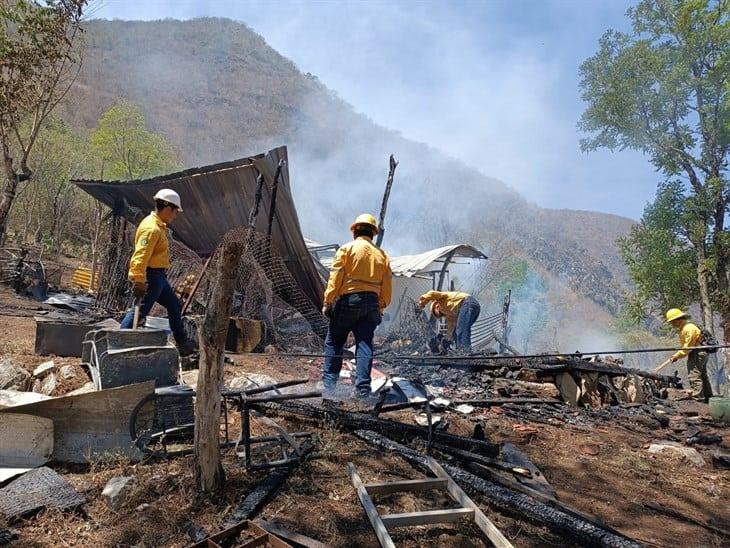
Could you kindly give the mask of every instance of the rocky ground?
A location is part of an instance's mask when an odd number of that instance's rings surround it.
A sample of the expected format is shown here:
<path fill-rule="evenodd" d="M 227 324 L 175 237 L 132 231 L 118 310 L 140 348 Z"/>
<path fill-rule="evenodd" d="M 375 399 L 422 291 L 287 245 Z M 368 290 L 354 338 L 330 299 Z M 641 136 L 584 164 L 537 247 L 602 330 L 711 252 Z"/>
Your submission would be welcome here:
<path fill-rule="evenodd" d="M 730 447 L 730 430 L 710 422 L 706 405 L 677 401 L 666 407 L 670 420 L 664 429 L 656 422 L 573 409 L 563 413 L 580 421 L 531 422 L 529 409 L 515 417 L 500 407 L 477 409 L 470 414 L 443 413 L 451 432 L 470 436 L 476 423 L 483 424 L 487 439 L 496 442 L 513 441 L 541 469 L 560 500 L 649 545 L 728 546 L 730 539 L 706 528 L 657 513 L 644 505 L 657 503 L 695 519 L 730 530 L 730 472 L 712 467 L 712 453 Z M 224 466 L 227 479 L 225 491 L 210 500 L 200 499 L 195 488 L 191 456 L 141 462 L 93 462 L 75 467 L 52 464 L 88 501 L 78 512 L 44 512 L 21 522 L 7 524 L 0 519 L 0 529 L 8 526 L 18 534 L 17 546 L 186 546 L 192 543 L 186 532 L 191 521 L 213 533 L 266 472 L 247 473 L 232 450 L 224 451 Z M 422 476 L 397 455 L 380 453 L 351 434 L 295 416 L 271 413 L 271 417 L 291 431 L 308 431 L 316 433 L 318 457 L 298 468 L 260 515 L 333 546 L 377 546 L 377 542 L 347 475 L 347 462 L 355 462 L 365 482 L 418 478 Z M 33 354 L 35 325 L 31 315 L 36 304 L 3 291 L 0 295 L 0 360 L 7 359 L 31 371 L 49 358 Z M 278 380 L 307 377 L 315 381 L 319 378 L 319 361 L 269 354 L 254 356 L 233 356 L 225 371 L 228 384 L 245 375 L 263 374 Z M 464 523 L 432 527 L 413 527 L 396 530 L 392 536 L 398 546 L 480 546 L 489 544 L 472 524 Z M 475 496 L 475 501 L 515 546 L 567 546 L 569 542 L 543 528 L 493 510 L 488 500 Z M 694 447 L 703 459 L 694 463 L 677 452 L 649 453 L 650 444 L 664 440 L 683 440 L 697 432 L 721 435 L 722 444 Z M 446 501 L 434 496 L 404 494 L 378 498 L 380 511 L 402 512 L 441 507 Z M 108 479 L 131 475 L 136 481 L 121 508 L 112 511 L 101 494 Z M 77 358 L 55 359 L 56 368 L 70 364 L 77 377 L 59 383 L 51 395 L 57 396 L 79 387 L 87 380 Z M 387 416 L 413 425 L 413 411 L 400 411 Z"/>

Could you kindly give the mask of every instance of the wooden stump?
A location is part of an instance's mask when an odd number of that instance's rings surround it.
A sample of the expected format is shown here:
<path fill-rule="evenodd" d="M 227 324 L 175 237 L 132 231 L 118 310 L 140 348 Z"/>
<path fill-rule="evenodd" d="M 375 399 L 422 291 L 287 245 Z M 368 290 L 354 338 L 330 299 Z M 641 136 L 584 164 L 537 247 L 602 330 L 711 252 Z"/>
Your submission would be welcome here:
<path fill-rule="evenodd" d="M 219 439 L 221 404 L 221 389 L 223 382 L 225 344 L 232 304 L 232 300 L 238 266 L 242 252 L 242 244 L 237 242 L 228 242 L 223 244 L 215 275 L 214 285 L 199 338 L 200 348 L 199 374 L 196 393 L 194 443 L 196 484 L 203 493 L 210 494 L 220 489 L 226 481 L 220 458 Z"/>

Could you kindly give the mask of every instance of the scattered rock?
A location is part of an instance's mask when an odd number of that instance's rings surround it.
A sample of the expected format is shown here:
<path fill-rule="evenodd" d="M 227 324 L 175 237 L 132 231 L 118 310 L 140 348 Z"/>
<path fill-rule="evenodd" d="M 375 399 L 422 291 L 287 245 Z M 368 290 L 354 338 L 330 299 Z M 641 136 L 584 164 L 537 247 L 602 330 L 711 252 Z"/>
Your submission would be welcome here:
<path fill-rule="evenodd" d="M 76 371 L 74 367 L 70 365 L 66 365 L 60 368 L 60 373 L 63 378 L 67 380 L 72 379 L 76 377 Z"/>
<path fill-rule="evenodd" d="M 146 511 L 151 508 L 151 505 L 147 503 L 143 503 L 136 507 L 135 511 L 141 513 Z"/>
<path fill-rule="evenodd" d="M 602 402 L 601 395 L 598 389 L 598 373 L 593 372 L 581 375 L 581 395 L 580 402 L 586 407 L 596 409 L 602 407 Z"/>
<path fill-rule="evenodd" d="M 473 412 L 474 411 L 474 407 L 470 405 L 466 404 L 461 404 L 455 407 L 455 409 L 459 412 L 465 414 L 469 414 Z"/>
<path fill-rule="evenodd" d="M 419 413 L 414 416 L 414 419 L 417 424 L 421 426 L 428 426 L 428 418 L 426 413 Z M 441 416 L 432 414 L 432 425 L 435 425 L 441 422 Z"/>
<path fill-rule="evenodd" d="M 663 441 L 659 442 L 653 443 L 648 447 L 648 452 L 654 454 L 674 454 L 684 457 L 696 466 L 701 466 L 705 465 L 705 461 L 699 452 L 693 448 L 687 447 L 675 442 L 669 441 Z"/>
<path fill-rule="evenodd" d="M 131 476 L 118 476 L 109 480 L 102 491 L 102 496 L 105 500 L 108 506 L 114 510 L 118 510 L 123 506 L 132 490 L 135 486 L 137 482 L 136 478 Z"/>
<path fill-rule="evenodd" d="M 662 395 L 667 399 L 677 401 L 691 400 L 692 396 L 692 391 L 689 389 L 665 388 Z"/>
<path fill-rule="evenodd" d="M 535 369 L 524 368 L 517 371 L 516 379 L 523 381 L 534 382 L 541 382 L 541 380 L 538 376 L 538 371 Z"/>
<path fill-rule="evenodd" d="M 30 385 L 30 381 L 31 377 L 30 373 L 23 368 L 13 362 L 9 359 L 0 360 L 0 390 L 7 390 L 26 391 Z"/>
<path fill-rule="evenodd" d="M 31 392 L 25 392 L 10 390 L 0 390 L 0 408 L 17 406 L 18 405 L 23 405 L 49 399 L 51 399 L 47 396 L 39 393 Z"/>
<path fill-rule="evenodd" d="M 265 347 L 264 352 L 268 354 L 278 354 L 278 351 L 275 346 L 271 345 L 269 345 Z"/>
<path fill-rule="evenodd" d="M 76 395 L 83 394 L 95 391 L 96 389 L 93 382 L 90 381 L 78 388 L 65 394 L 67 396 L 71 396 Z"/>
<path fill-rule="evenodd" d="M 43 381 L 41 386 L 40 393 L 50 396 L 54 392 L 58 385 L 58 381 L 55 373 L 50 373 Z"/>
<path fill-rule="evenodd" d="M 563 373 L 556 375 L 555 380 L 561 399 L 566 403 L 573 405 L 577 405 L 581 395 L 581 390 L 573 378 L 569 373 Z"/>
<path fill-rule="evenodd" d="M 199 369 L 194 369 L 190 370 L 181 372 L 180 377 L 182 383 L 187 385 L 194 389 L 197 387 L 197 382 L 199 371 Z"/>
<path fill-rule="evenodd" d="M 269 376 L 262 374 L 246 374 L 238 376 L 232 379 L 228 386 L 235 389 L 243 390 L 276 383 L 276 380 Z"/>
<path fill-rule="evenodd" d="M 498 392 L 507 392 L 511 394 L 517 393 L 535 396 L 541 398 L 560 398 L 560 393 L 558 389 L 555 385 L 551 384 L 530 382 L 514 380 L 510 380 L 498 378 L 494 382 L 494 386 Z"/>
<path fill-rule="evenodd" d="M 51 360 L 43 363 L 36 367 L 33 372 L 33 377 L 38 378 L 42 378 L 49 373 L 55 368 L 55 364 L 53 360 Z"/>
<path fill-rule="evenodd" d="M 600 452 L 600 447 L 596 444 L 585 444 L 578 447 L 581 454 L 585 455 L 594 456 L 598 455 Z"/>

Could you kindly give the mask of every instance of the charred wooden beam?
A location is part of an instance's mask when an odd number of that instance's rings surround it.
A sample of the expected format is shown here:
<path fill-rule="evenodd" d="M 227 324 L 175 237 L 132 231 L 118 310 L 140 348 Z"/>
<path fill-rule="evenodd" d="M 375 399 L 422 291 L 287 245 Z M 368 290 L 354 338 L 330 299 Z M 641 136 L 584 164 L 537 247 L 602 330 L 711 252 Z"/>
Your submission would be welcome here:
<path fill-rule="evenodd" d="M 261 510 L 288 478 L 294 467 L 288 467 L 284 468 L 278 468 L 265 477 L 246 497 L 232 514 L 224 522 L 222 528 L 227 529 L 242 521 L 251 519 L 258 514 Z M 314 446 L 310 441 L 305 441 L 299 446 L 303 457 L 312 452 Z"/>
<path fill-rule="evenodd" d="M 621 548 L 638 548 L 644 545 L 628 537 L 592 522 L 577 517 L 552 506 L 544 504 L 525 494 L 516 492 L 474 475 L 462 469 L 446 463 L 438 462 L 452 478 L 466 490 L 483 495 L 500 511 L 547 527 L 557 534 L 565 536 L 584 545 Z M 371 431 L 356 431 L 355 435 L 370 444 L 383 450 L 391 451 L 401 456 L 417 469 L 425 473 L 431 473 L 427 456 Z"/>
<path fill-rule="evenodd" d="M 350 430 L 371 430 L 405 442 L 417 438 L 429 441 L 429 428 L 378 418 L 367 414 L 352 412 L 331 408 L 320 408 L 311 405 L 287 402 L 287 403 L 266 403 L 264 408 L 278 411 L 291 413 L 322 421 L 332 422 Z M 489 457 L 496 457 L 499 453 L 499 445 L 489 442 L 437 431 L 432 432 L 432 441 L 449 445 L 456 448 L 480 454 Z"/>

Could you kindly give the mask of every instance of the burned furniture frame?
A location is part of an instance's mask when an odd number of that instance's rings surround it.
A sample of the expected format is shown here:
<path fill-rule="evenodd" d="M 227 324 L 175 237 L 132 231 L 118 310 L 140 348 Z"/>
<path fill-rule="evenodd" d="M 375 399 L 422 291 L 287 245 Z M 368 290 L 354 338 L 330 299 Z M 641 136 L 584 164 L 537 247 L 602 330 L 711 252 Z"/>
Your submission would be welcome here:
<path fill-rule="evenodd" d="M 303 393 L 279 394 L 254 398 L 248 397 L 253 393 L 229 395 L 233 400 L 233 404 L 241 412 L 241 434 L 237 445 L 243 444 L 244 450 L 244 465 L 247 470 L 261 470 L 282 467 L 286 467 L 300 463 L 303 456 L 295 439 L 299 437 L 308 437 L 310 433 L 299 433 L 289 434 L 271 420 L 259 414 L 260 419 L 279 432 L 279 436 L 264 436 L 252 437 L 250 429 L 252 411 L 260 413 L 260 404 L 275 403 L 321 396 L 321 390 Z M 252 455 L 252 446 L 264 443 L 270 443 L 281 446 L 282 454 L 281 459 L 260 463 L 253 462 Z M 287 453 L 287 445 L 291 449 L 291 453 Z"/>
<path fill-rule="evenodd" d="M 192 453 L 192 447 L 170 451 L 169 446 L 177 443 L 192 444 L 195 420 L 194 413 L 194 404 L 195 390 L 185 385 L 175 385 L 157 389 L 138 403 L 130 415 L 129 428 L 131 438 L 138 449 L 147 456 L 164 458 L 178 456 Z M 250 398 L 250 396 L 283 388 L 307 383 L 310 379 L 296 379 L 257 387 L 244 390 L 224 389 L 221 394 L 223 400 L 221 409 L 224 439 L 219 446 L 226 448 L 238 445 L 242 440 L 231 440 L 229 428 L 229 407 L 241 410 L 242 422 L 247 415 L 243 410 L 248 405 L 242 405 L 243 401 L 251 402 L 284 401 L 280 399 L 269 399 L 284 396 L 283 400 L 319 396 L 321 392 L 311 392 L 303 394 L 289 394 L 273 395 L 268 398 Z M 276 441 L 279 437 L 272 439 L 263 438 L 255 442 Z M 292 437 L 302 437 L 301 432 Z"/>

